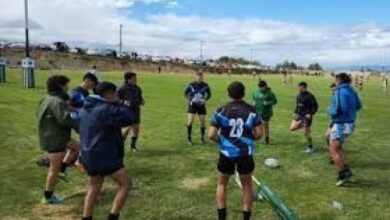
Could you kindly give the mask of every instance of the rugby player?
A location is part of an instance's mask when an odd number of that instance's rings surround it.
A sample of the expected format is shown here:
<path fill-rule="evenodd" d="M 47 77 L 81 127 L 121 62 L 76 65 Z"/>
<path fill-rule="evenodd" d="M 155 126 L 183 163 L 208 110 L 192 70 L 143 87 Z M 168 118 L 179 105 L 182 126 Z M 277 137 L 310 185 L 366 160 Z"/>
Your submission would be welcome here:
<path fill-rule="evenodd" d="M 218 165 L 219 177 L 216 193 L 216 198 L 219 220 L 225 220 L 227 217 L 226 203 L 227 187 L 230 176 L 234 174 L 235 170 L 239 174 L 242 186 L 242 207 L 244 220 L 249 220 L 251 215 L 251 209 L 253 196 L 252 185 L 252 176 L 255 166 L 252 155 L 255 148 L 255 140 L 260 139 L 262 130 L 261 127 L 261 120 L 254 107 L 246 103 L 243 99 L 245 92 L 245 88 L 243 84 L 239 82 L 233 82 L 228 87 L 228 94 L 231 99 L 227 104 L 220 108 L 214 113 L 208 135 L 210 139 L 219 144 L 220 154 Z"/>
<path fill-rule="evenodd" d="M 41 201 L 44 204 L 58 204 L 62 202 L 64 198 L 54 195 L 54 190 L 58 177 L 63 180 L 67 181 L 65 173 L 66 168 L 78 150 L 79 146 L 77 142 L 71 139 L 71 129 L 78 131 L 78 121 L 71 118 L 71 111 L 67 103 L 69 96 L 67 95 L 69 80 L 66 76 L 58 75 L 53 75 L 47 81 L 47 90 L 48 94 L 40 101 L 37 114 L 38 118 L 38 122 L 39 138 L 41 149 L 47 152 L 50 164 L 48 173 L 46 179 L 46 183 L 44 195 Z"/>
<path fill-rule="evenodd" d="M 347 164 L 345 156 L 345 152 L 343 148 L 344 143 L 347 139 L 353 132 L 355 127 L 355 122 L 357 113 L 362 107 L 361 102 L 356 92 L 351 85 L 351 78 L 345 73 L 341 73 L 336 76 L 336 82 L 337 88 L 334 92 L 331 105 L 328 111 L 332 119 L 333 123 L 330 133 L 330 149 L 333 160 L 335 165 L 338 172 L 338 178 L 336 184 L 337 186 L 341 186 L 345 184 L 352 175 L 353 175 L 350 168 Z"/>
<path fill-rule="evenodd" d="M 95 89 L 98 83 L 98 81 L 97 77 L 93 74 L 89 72 L 88 72 L 84 75 L 83 80 L 79 86 L 72 90 L 70 97 L 69 103 L 72 108 L 74 109 L 76 114 L 78 113 L 78 112 L 83 106 L 85 100 L 89 95 L 89 91 Z M 79 117 L 77 116 L 79 115 L 72 116 L 76 118 Z"/>
<path fill-rule="evenodd" d="M 318 111 L 318 105 L 315 96 L 308 91 L 307 88 L 308 86 L 306 82 L 301 82 L 298 86 L 299 93 L 296 99 L 296 106 L 294 114 L 294 118 L 291 123 L 290 128 L 291 131 L 295 131 L 304 128 L 305 130 L 305 136 L 308 142 L 308 145 L 305 151 L 307 153 L 313 153 L 314 149 L 312 142 L 311 130 L 311 126 L 314 114 Z"/>
<path fill-rule="evenodd" d="M 205 140 L 204 138 L 206 127 L 206 116 L 207 112 L 206 109 L 206 105 L 207 101 L 211 98 L 211 91 L 207 83 L 203 82 L 203 72 L 199 71 L 195 73 L 195 81 L 191 83 L 187 86 L 185 90 L 184 95 L 188 100 L 187 123 L 188 144 L 191 146 L 193 145 L 192 138 L 192 125 L 194 121 L 196 115 L 198 113 L 201 127 L 201 140 L 202 144 L 205 144 Z"/>
<path fill-rule="evenodd" d="M 124 139 L 126 139 L 131 129 L 132 132 L 131 143 L 131 151 L 135 152 L 139 151 L 136 144 L 138 139 L 140 129 L 141 117 L 141 110 L 140 106 L 144 105 L 145 101 L 142 95 L 142 90 L 137 84 L 137 77 L 136 73 L 130 72 L 126 72 L 124 75 L 124 82 L 123 86 L 119 89 L 117 94 L 121 100 L 129 101 L 130 105 L 130 108 L 133 114 L 133 125 L 122 128 L 122 134 Z"/>
<path fill-rule="evenodd" d="M 268 146 L 269 142 L 269 123 L 273 115 L 273 106 L 277 104 L 277 99 L 275 95 L 268 86 L 266 82 L 267 81 L 259 80 L 258 86 L 259 88 L 254 91 L 252 96 L 257 113 L 259 114 L 262 120 L 262 125 L 263 131 L 265 138 L 265 142 Z"/>
<path fill-rule="evenodd" d="M 83 109 L 81 112 L 80 126 L 81 154 L 80 161 L 89 177 L 89 186 L 85 199 L 83 215 L 83 220 L 92 220 L 93 209 L 106 177 L 110 177 L 119 186 L 107 220 L 117 220 L 130 190 L 132 185 L 132 181 L 124 166 L 123 157 L 124 159 L 124 142 L 122 137 L 121 128 L 130 125 L 132 121 L 132 110 L 120 102 L 116 95 L 116 86 L 108 82 L 103 82 L 96 87 L 96 95 L 92 95 L 87 98 Z"/>

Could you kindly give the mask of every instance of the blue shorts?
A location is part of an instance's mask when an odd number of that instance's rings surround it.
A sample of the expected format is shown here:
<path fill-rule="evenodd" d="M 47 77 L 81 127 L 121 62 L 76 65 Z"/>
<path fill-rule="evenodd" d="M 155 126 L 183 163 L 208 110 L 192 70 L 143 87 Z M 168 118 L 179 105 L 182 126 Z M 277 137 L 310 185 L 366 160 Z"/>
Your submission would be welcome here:
<path fill-rule="evenodd" d="M 333 140 L 337 140 L 341 142 L 342 142 L 346 141 L 349 136 L 353 133 L 355 126 L 355 124 L 353 123 L 334 123 L 332 127 L 331 126 L 330 139 Z"/>

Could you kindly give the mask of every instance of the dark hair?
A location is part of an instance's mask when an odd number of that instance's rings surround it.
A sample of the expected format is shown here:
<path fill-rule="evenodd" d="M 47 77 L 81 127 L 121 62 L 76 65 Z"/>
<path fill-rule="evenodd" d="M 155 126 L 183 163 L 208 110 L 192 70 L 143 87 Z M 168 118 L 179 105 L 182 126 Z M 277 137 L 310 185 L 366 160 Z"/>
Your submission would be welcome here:
<path fill-rule="evenodd" d="M 137 76 L 137 74 L 133 72 L 126 72 L 124 75 L 124 80 L 126 81 L 130 79 L 132 79 L 132 78 Z"/>
<path fill-rule="evenodd" d="M 63 75 L 54 75 L 50 77 L 49 77 L 47 81 L 47 92 L 50 93 L 63 93 L 63 91 L 62 87 L 66 85 L 70 82 L 70 79 L 67 77 Z"/>
<path fill-rule="evenodd" d="M 308 86 L 306 82 L 303 81 L 299 83 L 298 86 L 301 87 L 301 86 L 305 88 L 309 87 Z"/>
<path fill-rule="evenodd" d="M 117 87 L 116 86 L 116 85 L 110 82 L 101 82 L 103 83 L 99 83 L 96 88 L 95 94 L 96 94 L 102 97 L 108 92 L 116 92 Z"/>
<path fill-rule="evenodd" d="M 196 71 L 195 75 L 199 75 L 199 76 L 203 75 L 203 71 L 201 70 L 197 70 L 199 71 Z"/>
<path fill-rule="evenodd" d="M 230 84 L 227 89 L 228 91 L 229 96 L 234 99 L 242 99 L 245 95 L 245 87 L 241 82 L 237 81 L 235 81 Z"/>
<path fill-rule="evenodd" d="M 93 65 L 92 68 L 95 69 L 97 68 L 96 65 Z"/>
<path fill-rule="evenodd" d="M 346 73 L 340 73 L 336 75 L 336 79 L 340 81 L 341 84 L 345 83 L 350 84 L 351 82 L 352 81 L 350 76 Z"/>
<path fill-rule="evenodd" d="M 330 88 L 334 88 L 338 86 L 334 83 L 333 82 L 330 86 Z"/>
<path fill-rule="evenodd" d="M 98 84 L 98 80 L 96 76 L 93 74 L 89 72 L 88 72 L 84 75 L 83 80 L 83 81 L 87 80 L 87 79 L 95 83 L 96 86 Z"/>
<path fill-rule="evenodd" d="M 260 79 L 258 85 L 258 87 L 267 87 L 267 85 L 266 81 Z"/>

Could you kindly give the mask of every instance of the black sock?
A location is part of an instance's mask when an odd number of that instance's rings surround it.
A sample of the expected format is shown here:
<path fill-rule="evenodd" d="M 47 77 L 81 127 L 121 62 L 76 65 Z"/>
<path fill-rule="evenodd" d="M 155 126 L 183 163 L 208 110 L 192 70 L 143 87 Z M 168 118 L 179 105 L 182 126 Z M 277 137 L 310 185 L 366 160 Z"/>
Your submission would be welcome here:
<path fill-rule="evenodd" d="M 312 138 L 310 137 L 311 138 L 307 138 L 308 142 L 308 145 L 311 149 L 313 147 L 312 144 Z"/>
<path fill-rule="evenodd" d="M 131 140 L 131 148 L 136 148 L 136 144 L 138 137 L 136 136 L 134 137 L 132 137 Z"/>
<path fill-rule="evenodd" d="M 328 138 L 326 138 L 326 142 L 328 147 L 330 146 L 330 139 Z"/>
<path fill-rule="evenodd" d="M 265 137 L 265 140 L 266 144 L 269 144 L 269 137 L 267 137 L 269 136 Z"/>
<path fill-rule="evenodd" d="M 89 217 L 83 217 L 82 220 L 93 220 L 92 216 L 87 216 Z"/>
<path fill-rule="evenodd" d="M 60 170 L 62 173 L 65 173 L 68 166 L 68 164 L 63 162 L 62 162 Z"/>
<path fill-rule="evenodd" d="M 201 127 L 201 139 L 204 140 L 205 130 L 206 132 L 206 127 Z"/>
<path fill-rule="evenodd" d="M 44 191 L 44 195 L 46 199 L 50 199 L 53 195 L 53 191 Z"/>
<path fill-rule="evenodd" d="M 226 208 L 221 208 L 223 209 L 218 209 L 218 219 L 221 220 L 226 220 L 227 214 Z"/>
<path fill-rule="evenodd" d="M 118 220 L 119 218 L 119 213 L 117 214 L 110 213 L 107 219 L 108 220 Z"/>
<path fill-rule="evenodd" d="M 187 127 L 188 139 L 190 142 L 192 139 L 192 125 L 188 125 Z"/>
<path fill-rule="evenodd" d="M 249 211 L 243 211 L 243 219 L 246 220 L 250 220 L 251 214 L 251 212 Z"/>

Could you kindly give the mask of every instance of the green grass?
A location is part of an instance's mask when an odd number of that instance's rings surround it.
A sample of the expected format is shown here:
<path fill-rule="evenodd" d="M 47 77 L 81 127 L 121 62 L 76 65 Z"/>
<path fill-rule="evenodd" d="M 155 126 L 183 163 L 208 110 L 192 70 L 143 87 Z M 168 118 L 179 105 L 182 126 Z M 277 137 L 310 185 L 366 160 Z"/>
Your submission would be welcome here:
<path fill-rule="evenodd" d="M 320 111 L 315 117 L 313 128 L 314 141 L 317 151 L 311 155 L 303 154 L 305 143 L 302 132 L 292 133 L 288 130 L 295 101 L 296 89 L 291 87 L 282 87 L 280 76 L 266 76 L 267 80 L 279 99 L 271 125 L 272 145 L 257 151 L 255 157 L 257 165 L 255 175 L 278 191 L 287 202 L 305 219 L 390 219 L 390 126 L 390 97 L 381 92 L 379 80 L 370 80 L 362 96 L 365 108 L 360 112 L 355 135 L 351 137 L 346 146 L 350 165 L 355 173 L 355 183 L 349 187 L 339 188 L 334 186 L 336 174 L 334 167 L 329 165 L 323 136 L 328 124 L 326 111 L 329 101 L 329 91 L 330 78 L 301 78 L 308 81 L 310 90 L 316 95 L 320 105 Z M 142 73 L 139 78 L 147 104 L 143 109 L 141 138 L 139 142 L 141 151 L 136 155 L 130 155 L 127 142 L 126 165 L 134 178 L 135 186 L 122 213 L 122 219 L 168 220 L 193 220 L 216 219 L 214 196 L 217 177 L 216 164 L 218 155 L 216 146 L 210 143 L 206 146 L 187 147 L 185 143 L 186 103 L 182 95 L 185 85 L 193 79 L 189 74 L 155 75 L 148 73 Z M 65 204 L 57 207 L 39 205 L 47 169 L 35 166 L 35 159 L 41 154 L 37 140 L 37 126 L 35 113 L 38 101 L 45 93 L 44 85 L 48 76 L 56 71 L 37 71 L 37 89 L 21 89 L 21 70 L 9 70 L 8 75 L 8 83 L 0 85 L 0 197 L 0 219 L 78 219 L 81 215 L 84 196 L 86 189 L 86 179 L 84 175 L 70 168 L 71 183 L 58 185 L 57 192 L 67 198 Z M 208 107 L 209 113 L 227 101 L 226 88 L 231 80 L 240 80 L 246 84 L 248 94 L 255 89 L 256 83 L 250 76 L 234 76 L 229 80 L 226 76 L 207 76 L 206 80 L 212 88 L 213 96 Z M 95 219 L 104 219 L 110 207 L 115 191 L 115 185 L 108 179 L 106 185 L 95 210 Z M 232 179 L 229 190 L 228 205 L 230 219 L 241 219 L 240 206 L 240 192 Z M 254 203 L 253 219 L 278 219 L 273 210 L 266 204 Z M 282 166 L 275 170 L 268 170 L 263 165 L 264 159 L 271 156 L 278 158 Z M 77 86 L 82 76 L 82 72 L 62 71 L 72 79 L 71 87 Z M 104 73 L 104 79 L 120 84 L 123 75 L 118 72 Z M 343 211 L 332 208 L 332 201 L 339 201 L 344 205 Z M 199 139 L 198 124 L 195 124 L 195 141 Z"/>

